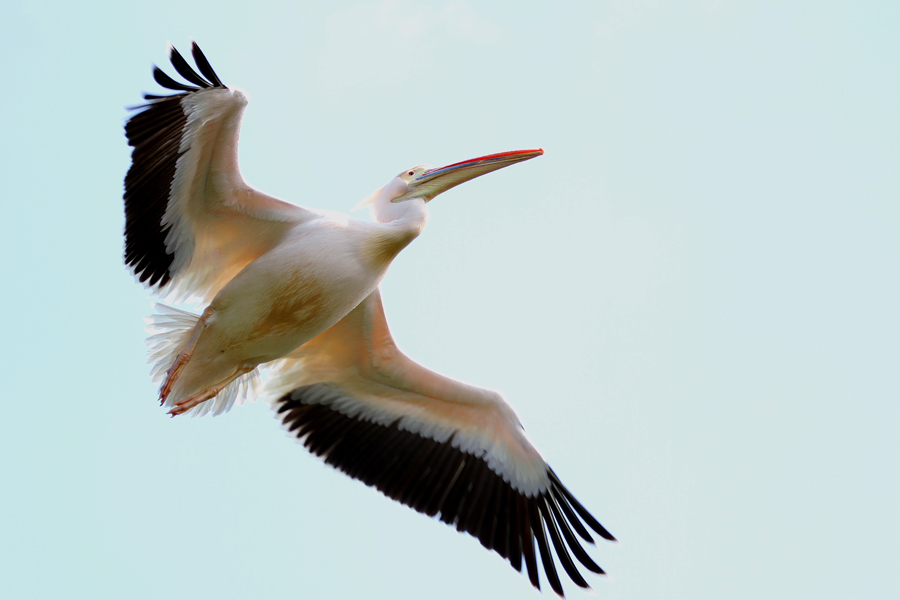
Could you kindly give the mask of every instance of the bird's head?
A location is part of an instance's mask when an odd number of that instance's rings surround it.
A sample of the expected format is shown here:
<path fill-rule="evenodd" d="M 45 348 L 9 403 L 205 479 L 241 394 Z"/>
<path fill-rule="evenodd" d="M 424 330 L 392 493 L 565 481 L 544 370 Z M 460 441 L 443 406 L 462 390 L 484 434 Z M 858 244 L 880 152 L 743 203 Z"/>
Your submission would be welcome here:
<path fill-rule="evenodd" d="M 371 194 L 357 205 L 356 209 L 372 204 L 376 219 L 380 222 L 393 220 L 400 211 L 389 205 L 395 205 L 412 200 L 420 200 L 426 204 L 438 195 L 460 184 L 480 176 L 516 163 L 539 156 L 544 153 L 542 149 L 530 149 L 492 154 L 436 168 L 426 165 L 420 165 L 401 172 L 386 185 Z"/>

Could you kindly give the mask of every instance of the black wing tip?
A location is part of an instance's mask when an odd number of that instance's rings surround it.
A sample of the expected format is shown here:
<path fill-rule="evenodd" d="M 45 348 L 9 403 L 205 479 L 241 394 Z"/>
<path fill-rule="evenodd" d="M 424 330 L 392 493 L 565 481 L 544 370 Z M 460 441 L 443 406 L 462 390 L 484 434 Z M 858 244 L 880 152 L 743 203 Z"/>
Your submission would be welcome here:
<path fill-rule="evenodd" d="M 178 91 L 191 92 L 199 90 L 200 88 L 181 83 L 171 77 L 155 64 L 153 66 L 152 72 L 154 80 L 161 86 L 167 89 Z"/>
<path fill-rule="evenodd" d="M 197 73 L 171 43 L 169 45 L 169 59 L 172 65 L 175 69 L 182 77 L 200 88 L 208 88 L 213 87 L 213 84 L 206 80 Z"/>
<path fill-rule="evenodd" d="M 135 105 L 126 107 L 126 110 L 130 110 L 132 111 L 142 109 L 151 106 L 157 101 L 187 95 L 184 93 L 166 95 L 162 95 L 146 93 L 141 94 L 145 100 L 152 101 L 145 104 Z"/>
<path fill-rule="evenodd" d="M 214 71 L 206 57 L 195 40 L 191 39 L 191 49 L 192 55 L 197 66 L 201 73 L 216 87 L 225 87 L 221 80 Z"/>
<path fill-rule="evenodd" d="M 273 409 L 285 429 L 312 453 L 325 459 L 326 464 L 371 487 L 390 498 L 473 536 L 487 549 L 496 552 L 516 570 L 526 576 L 533 587 L 541 591 L 540 570 L 544 571 L 545 581 L 558 597 L 565 597 L 558 567 L 562 567 L 573 583 L 584 590 L 593 591 L 577 568 L 576 561 L 592 573 L 605 576 L 605 571 L 596 564 L 578 543 L 573 530 L 587 534 L 579 516 L 593 528 L 596 520 L 588 521 L 581 512 L 590 514 L 574 500 L 548 467 L 549 485 L 546 490 L 529 497 L 515 489 L 494 472 L 487 473 L 487 462 L 451 446 L 399 428 L 399 419 L 384 425 L 336 411 L 321 395 L 322 384 L 343 395 L 330 382 L 299 387 L 285 394 L 273 403 Z"/>
<path fill-rule="evenodd" d="M 554 471 L 548 467 L 548 473 L 553 485 L 575 510 L 588 526 L 603 538 L 609 541 L 618 543 L 618 540 L 586 509 L 562 483 Z M 587 540 L 592 543 L 594 540 Z"/>
<path fill-rule="evenodd" d="M 169 59 L 176 72 L 193 85 L 182 83 L 172 78 L 155 64 L 151 67 L 154 79 L 161 87 L 179 92 L 174 96 L 200 91 L 204 89 L 224 88 L 226 87 L 215 73 L 205 56 L 200 49 L 196 42 L 192 39 L 192 55 L 200 74 L 192 67 L 171 42 L 167 43 Z M 153 100 L 173 96 L 162 96 L 150 94 L 144 94 L 145 99 Z"/>

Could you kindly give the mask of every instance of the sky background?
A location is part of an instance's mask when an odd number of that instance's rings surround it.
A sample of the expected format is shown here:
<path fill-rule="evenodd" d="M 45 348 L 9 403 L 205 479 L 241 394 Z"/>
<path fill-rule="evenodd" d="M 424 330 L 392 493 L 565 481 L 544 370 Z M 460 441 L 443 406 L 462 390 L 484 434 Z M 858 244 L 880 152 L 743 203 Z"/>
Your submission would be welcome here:
<path fill-rule="evenodd" d="M 157 92 L 149 66 L 166 64 L 167 39 L 186 53 L 194 36 L 223 80 L 251 95 L 241 137 L 241 166 L 247 181 L 271 194 L 309 206 L 346 210 L 407 166 L 445 164 L 493 152 L 542 146 L 547 155 L 466 184 L 436 199 L 426 232 L 398 257 L 382 284 L 387 316 L 399 346 L 417 361 L 451 376 L 504 391 L 531 437 L 569 488 L 623 543 L 590 550 L 612 579 L 588 578 L 604 599 L 896 598 L 900 515 L 898 374 L 900 370 L 900 4 L 893 2 L 604 1 L 539 3 L 396 0 L 365 2 L 6 2 L 0 4 L 0 51 L 4 88 L 0 121 L 0 270 L 3 332 L 0 359 L 4 387 L 0 421 L 0 594 L 3 598 L 274 599 L 537 598 L 526 579 L 472 539 L 406 508 L 326 467 L 283 434 L 264 402 L 243 406 L 219 418 L 167 418 L 147 373 L 143 328 L 150 301 L 122 265 L 122 181 L 130 160 L 121 125 L 142 91 Z"/>

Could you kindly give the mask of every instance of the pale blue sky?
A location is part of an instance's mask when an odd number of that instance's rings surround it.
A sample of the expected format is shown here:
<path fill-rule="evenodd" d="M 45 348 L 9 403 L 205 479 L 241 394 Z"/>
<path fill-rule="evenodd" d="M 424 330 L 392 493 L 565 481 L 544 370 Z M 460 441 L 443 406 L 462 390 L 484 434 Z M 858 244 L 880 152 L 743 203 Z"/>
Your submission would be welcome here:
<path fill-rule="evenodd" d="M 303 204 L 345 211 L 406 166 L 448 163 L 496 151 L 543 146 L 547 155 L 454 189 L 431 204 L 433 218 L 421 238 L 401 254 L 383 283 L 386 312 L 399 345 L 413 358 L 443 373 L 505 391 L 534 441 L 569 487 L 622 542 L 591 552 L 614 580 L 589 579 L 601 598 L 897 598 L 898 510 L 900 307 L 900 4 L 893 2 L 594 1 L 545 3 L 434 1 L 236 3 L 222 2 L 63 3 L 8 0 L 0 6 L 0 52 L 4 84 L 0 125 L 0 252 L 5 330 L 0 353 L 5 389 L 0 428 L 0 595 L 4 598 L 272 598 L 538 598 L 526 581 L 476 541 L 397 504 L 329 469 L 286 438 L 262 402 L 217 418 L 169 419 L 157 404 L 145 361 L 143 325 L 150 303 L 122 266 L 122 179 L 130 161 L 121 126 L 142 91 L 155 91 L 149 64 L 165 65 L 167 39 L 185 51 L 195 37 L 224 81 L 251 95 L 242 135 L 241 162 L 247 180 L 269 193 Z"/>

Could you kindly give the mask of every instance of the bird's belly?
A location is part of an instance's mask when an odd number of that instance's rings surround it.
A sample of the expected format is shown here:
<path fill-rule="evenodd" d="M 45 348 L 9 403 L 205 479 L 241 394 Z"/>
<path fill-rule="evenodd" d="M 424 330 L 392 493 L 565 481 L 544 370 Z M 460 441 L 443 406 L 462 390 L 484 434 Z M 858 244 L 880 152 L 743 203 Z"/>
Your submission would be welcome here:
<path fill-rule="evenodd" d="M 312 255 L 304 254 L 289 256 L 277 255 L 264 257 L 249 266 L 227 285 L 211 303 L 216 310 L 207 341 L 219 352 L 239 361 L 262 363 L 279 358 L 326 330 L 343 317 L 376 288 L 384 272 L 360 260 L 350 251 Z"/>

